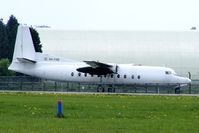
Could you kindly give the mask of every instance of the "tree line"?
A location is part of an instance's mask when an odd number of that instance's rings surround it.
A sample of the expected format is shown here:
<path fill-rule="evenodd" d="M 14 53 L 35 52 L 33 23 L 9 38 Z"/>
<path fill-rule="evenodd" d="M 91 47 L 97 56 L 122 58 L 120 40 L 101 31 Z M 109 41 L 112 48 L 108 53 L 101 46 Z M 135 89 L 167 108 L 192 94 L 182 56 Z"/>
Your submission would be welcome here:
<path fill-rule="evenodd" d="M 8 69 L 7 68 L 12 60 L 13 55 L 14 51 L 15 42 L 17 33 L 17 29 L 19 25 L 18 21 L 15 16 L 11 15 L 7 23 L 5 25 L 3 21 L 4 20 L 0 20 L 0 76 L 6 76 L 15 75 L 15 73 L 8 71 Z M 42 45 L 40 40 L 39 33 L 32 27 L 30 27 L 30 30 L 33 41 L 34 47 L 36 52 L 42 52 Z"/>

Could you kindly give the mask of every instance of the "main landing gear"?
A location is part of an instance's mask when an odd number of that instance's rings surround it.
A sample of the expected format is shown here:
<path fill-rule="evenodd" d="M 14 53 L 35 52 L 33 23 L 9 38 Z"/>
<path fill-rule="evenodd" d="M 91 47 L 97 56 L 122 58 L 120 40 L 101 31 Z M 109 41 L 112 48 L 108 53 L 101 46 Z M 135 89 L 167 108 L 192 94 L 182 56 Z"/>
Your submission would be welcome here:
<path fill-rule="evenodd" d="M 97 89 L 97 92 L 104 92 L 105 91 L 104 86 L 103 88 L 100 84 Z"/>
<path fill-rule="evenodd" d="M 115 92 L 115 88 L 112 86 L 111 86 L 108 88 L 108 92 Z"/>
<path fill-rule="evenodd" d="M 100 84 L 97 88 L 97 92 L 105 92 L 105 88 L 101 85 Z M 115 88 L 113 86 L 109 86 L 108 88 L 108 92 L 115 92 Z"/>

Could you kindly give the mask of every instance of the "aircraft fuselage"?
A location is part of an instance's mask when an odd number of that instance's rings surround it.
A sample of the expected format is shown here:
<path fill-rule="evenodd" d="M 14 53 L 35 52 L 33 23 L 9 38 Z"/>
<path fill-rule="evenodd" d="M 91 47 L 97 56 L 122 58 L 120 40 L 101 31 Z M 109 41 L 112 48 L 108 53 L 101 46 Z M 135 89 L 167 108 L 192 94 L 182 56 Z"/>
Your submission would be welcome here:
<path fill-rule="evenodd" d="M 190 83 L 190 79 L 178 76 L 176 74 L 173 69 L 162 67 L 140 66 L 136 66 L 129 64 L 122 64 L 118 65 L 118 72 L 116 73 L 104 75 L 93 75 L 86 73 L 78 72 L 77 69 L 83 67 L 84 67 L 88 66 L 84 63 L 80 62 L 75 63 L 55 62 L 48 62 L 42 61 L 44 62 L 38 62 L 34 65 L 28 64 L 30 63 L 25 64 L 27 63 L 20 64 L 19 70 L 14 70 L 16 71 L 37 77 L 58 81 L 73 82 L 84 83 L 105 84 L 112 84 L 119 85 L 123 84 L 141 86 L 175 86 L 182 85 Z M 22 68 L 26 68 L 27 69 L 20 69 Z M 24 66 L 22 67 L 20 66 L 22 65 Z"/>

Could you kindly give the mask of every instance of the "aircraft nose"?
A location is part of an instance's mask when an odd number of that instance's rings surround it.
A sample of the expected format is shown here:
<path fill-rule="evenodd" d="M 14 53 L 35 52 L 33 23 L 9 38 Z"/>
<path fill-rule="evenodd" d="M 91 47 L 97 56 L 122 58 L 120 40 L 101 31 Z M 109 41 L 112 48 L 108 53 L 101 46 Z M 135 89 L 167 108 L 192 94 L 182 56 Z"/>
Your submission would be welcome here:
<path fill-rule="evenodd" d="M 179 83 L 186 84 L 192 83 L 190 82 L 192 81 L 188 78 L 180 77 L 178 78 L 179 82 Z"/>
<path fill-rule="evenodd" d="M 184 78 L 184 83 L 188 84 L 192 82 L 191 81 L 189 78 Z"/>

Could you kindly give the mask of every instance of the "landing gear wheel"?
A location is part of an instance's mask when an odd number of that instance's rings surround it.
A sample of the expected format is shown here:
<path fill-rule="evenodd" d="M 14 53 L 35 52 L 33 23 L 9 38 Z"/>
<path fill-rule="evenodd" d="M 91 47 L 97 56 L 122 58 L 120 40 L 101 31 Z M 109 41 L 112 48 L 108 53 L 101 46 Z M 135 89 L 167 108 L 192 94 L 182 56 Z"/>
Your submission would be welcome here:
<path fill-rule="evenodd" d="M 97 89 L 97 92 L 104 92 L 106 90 L 102 87 L 100 85 Z"/>
<path fill-rule="evenodd" d="M 180 87 L 179 87 L 175 89 L 175 94 L 180 94 Z"/>
<path fill-rule="evenodd" d="M 108 92 L 115 92 L 115 88 L 108 88 Z"/>

